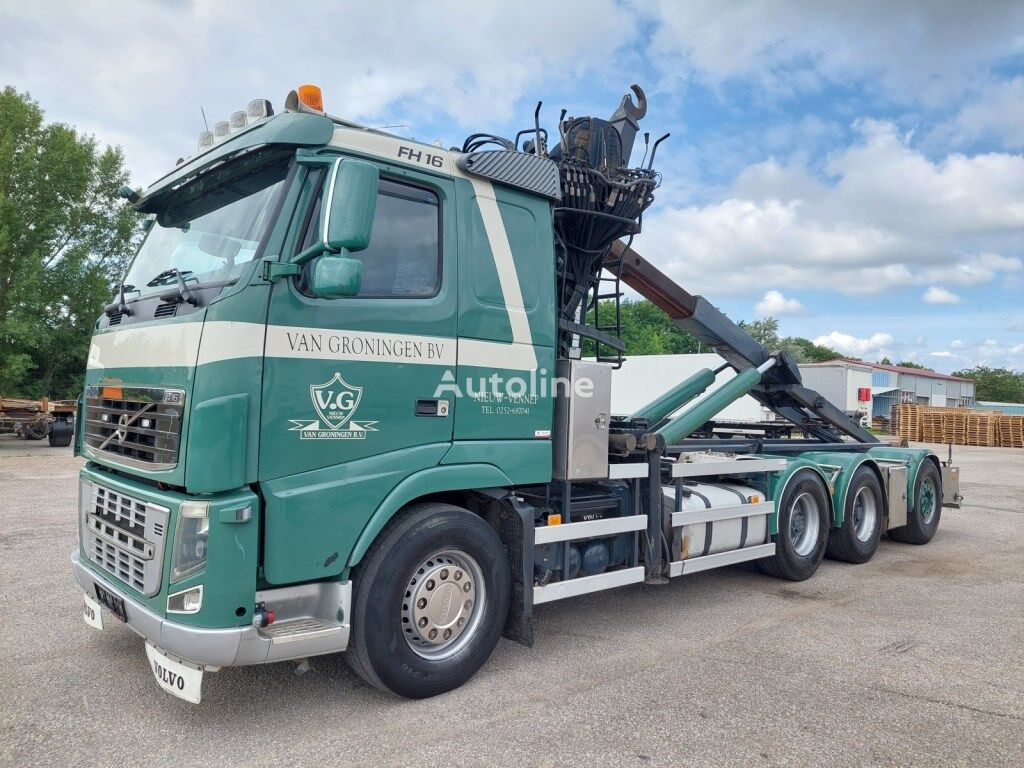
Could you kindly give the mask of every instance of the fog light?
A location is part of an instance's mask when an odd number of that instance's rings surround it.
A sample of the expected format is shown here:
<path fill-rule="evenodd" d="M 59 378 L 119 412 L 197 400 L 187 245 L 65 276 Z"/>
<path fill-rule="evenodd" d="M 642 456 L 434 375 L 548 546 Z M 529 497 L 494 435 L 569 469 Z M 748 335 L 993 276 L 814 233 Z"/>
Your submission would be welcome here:
<path fill-rule="evenodd" d="M 105 413 L 104 413 L 100 415 L 100 417 L 101 421 L 105 422 L 109 422 L 110 418 L 109 414 Z"/>
<path fill-rule="evenodd" d="M 147 429 L 151 427 L 153 422 L 149 419 L 142 419 L 140 423 L 141 427 Z"/>
<path fill-rule="evenodd" d="M 203 585 L 197 585 L 197 586 L 169 595 L 167 599 L 167 612 L 179 614 L 196 614 L 201 610 L 203 594 Z"/>

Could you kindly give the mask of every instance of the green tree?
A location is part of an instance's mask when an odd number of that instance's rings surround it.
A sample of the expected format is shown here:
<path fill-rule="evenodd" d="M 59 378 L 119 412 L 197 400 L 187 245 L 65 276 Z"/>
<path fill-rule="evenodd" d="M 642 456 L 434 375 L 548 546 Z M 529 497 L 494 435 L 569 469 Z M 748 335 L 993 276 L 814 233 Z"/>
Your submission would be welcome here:
<path fill-rule="evenodd" d="M 953 375 L 974 380 L 976 384 L 976 400 L 1017 403 L 1024 403 L 1024 372 L 1015 371 L 1004 368 L 991 368 L 987 366 L 978 366 L 974 368 L 957 371 Z"/>
<path fill-rule="evenodd" d="M 923 365 L 912 361 L 901 361 L 896 365 L 903 367 L 924 370 L 933 370 Z"/>
<path fill-rule="evenodd" d="M 44 124 L 43 110 L 30 97 L 9 86 L 0 91 L 0 393 L 7 395 L 74 397 L 81 389 L 92 326 L 111 296 L 110 286 L 121 274 L 136 245 L 138 214 L 117 194 L 129 179 L 120 148 L 100 148 L 92 136 L 79 134 L 73 127 L 59 123 Z"/>
<path fill-rule="evenodd" d="M 809 340 L 801 337 L 787 337 L 784 341 L 784 345 L 793 353 L 798 362 L 825 362 L 843 357 L 838 351 L 821 345 L 816 344 Z"/>

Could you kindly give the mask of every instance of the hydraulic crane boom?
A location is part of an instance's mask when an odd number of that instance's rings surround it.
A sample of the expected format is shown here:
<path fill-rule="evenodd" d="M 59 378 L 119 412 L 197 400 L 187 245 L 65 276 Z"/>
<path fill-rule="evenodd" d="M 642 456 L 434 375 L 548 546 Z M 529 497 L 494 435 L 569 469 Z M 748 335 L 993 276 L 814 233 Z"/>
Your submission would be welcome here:
<path fill-rule="evenodd" d="M 749 392 L 760 404 L 822 441 L 835 442 L 845 435 L 860 443 L 878 443 L 877 438 L 816 392 L 804 387 L 797 362 L 786 352 L 771 352 L 701 296 L 692 295 L 623 242 L 615 241 L 604 265 L 607 269 L 618 274 L 625 284 L 666 312 L 676 325 L 712 349 L 739 373 L 747 369 L 759 367 L 774 358 L 778 364 L 765 372 L 760 383 Z"/>

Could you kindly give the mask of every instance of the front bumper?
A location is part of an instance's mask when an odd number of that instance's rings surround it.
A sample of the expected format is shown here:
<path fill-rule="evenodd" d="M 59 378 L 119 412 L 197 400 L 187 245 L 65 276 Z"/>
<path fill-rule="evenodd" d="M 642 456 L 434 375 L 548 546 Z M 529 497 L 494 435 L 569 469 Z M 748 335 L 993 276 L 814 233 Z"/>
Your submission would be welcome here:
<path fill-rule="evenodd" d="M 162 617 L 132 598 L 112 582 L 87 567 L 76 550 L 71 557 L 75 578 L 87 595 L 95 599 L 97 584 L 124 600 L 128 626 L 152 644 L 176 657 L 200 666 L 217 667 L 268 663 L 344 651 L 349 641 L 352 590 L 351 582 L 320 582 L 256 592 L 256 601 L 265 603 L 276 611 L 279 621 L 262 632 L 254 626 L 207 628 L 185 625 Z"/>
<path fill-rule="evenodd" d="M 94 598 L 96 584 L 124 599 L 128 626 L 139 635 L 172 654 L 200 665 L 217 667 L 263 663 L 267 661 L 271 648 L 271 639 L 260 634 L 255 626 L 214 629 L 188 626 L 163 618 L 129 596 L 112 582 L 100 576 L 84 565 L 77 550 L 72 554 L 72 564 L 76 580 L 87 594 Z"/>

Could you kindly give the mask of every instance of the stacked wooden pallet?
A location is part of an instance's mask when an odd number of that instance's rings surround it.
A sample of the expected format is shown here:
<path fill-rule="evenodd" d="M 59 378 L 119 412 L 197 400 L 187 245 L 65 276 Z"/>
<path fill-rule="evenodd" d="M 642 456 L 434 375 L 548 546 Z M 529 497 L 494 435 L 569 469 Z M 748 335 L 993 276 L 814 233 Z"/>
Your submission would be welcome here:
<path fill-rule="evenodd" d="M 941 409 L 949 412 L 943 414 L 943 434 L 940 442 L 950 444 L 967 445 L 967 426 L 968 418 L 972 412 L 966 409 L 957 409 Z"/>
<path fill-rule="evenodd" d="M 902 440 L 918 442 L 984 446 L 1024 447 L 1024 416 L 1009 416 L 997 413 L 963 408 L 951 408 L 913 404 L 899 404 L 895 412 L 895 423 L 891 430 Z"/>
<path fill-rule="evenodd" d="M 897 409 L 896 433 L 900 440 L 913 441 L 921 441 L 921 406 L 914 404 L 900 404 Z"/>
<path fill-rule="evenodd" d="M 966 415 L 966 444 L 977 446 L 998 446 L 999 442 L 997 438 L 998 433 L 999 415 L 991 413 L 977 412 Z"/>
<path fill-rule="evenodd" d="M 920 441 L 930 443 L 938 443 L 945 442 L 944 416 L 938 408 L 928 408 L 922 410 L 920 417 Z"/>
<path fill-rule="evenodd" d="M 999 417 L 999 445 L 1005 447 L 1024 448 L 1024 415 L 1003 415 Z"/>

